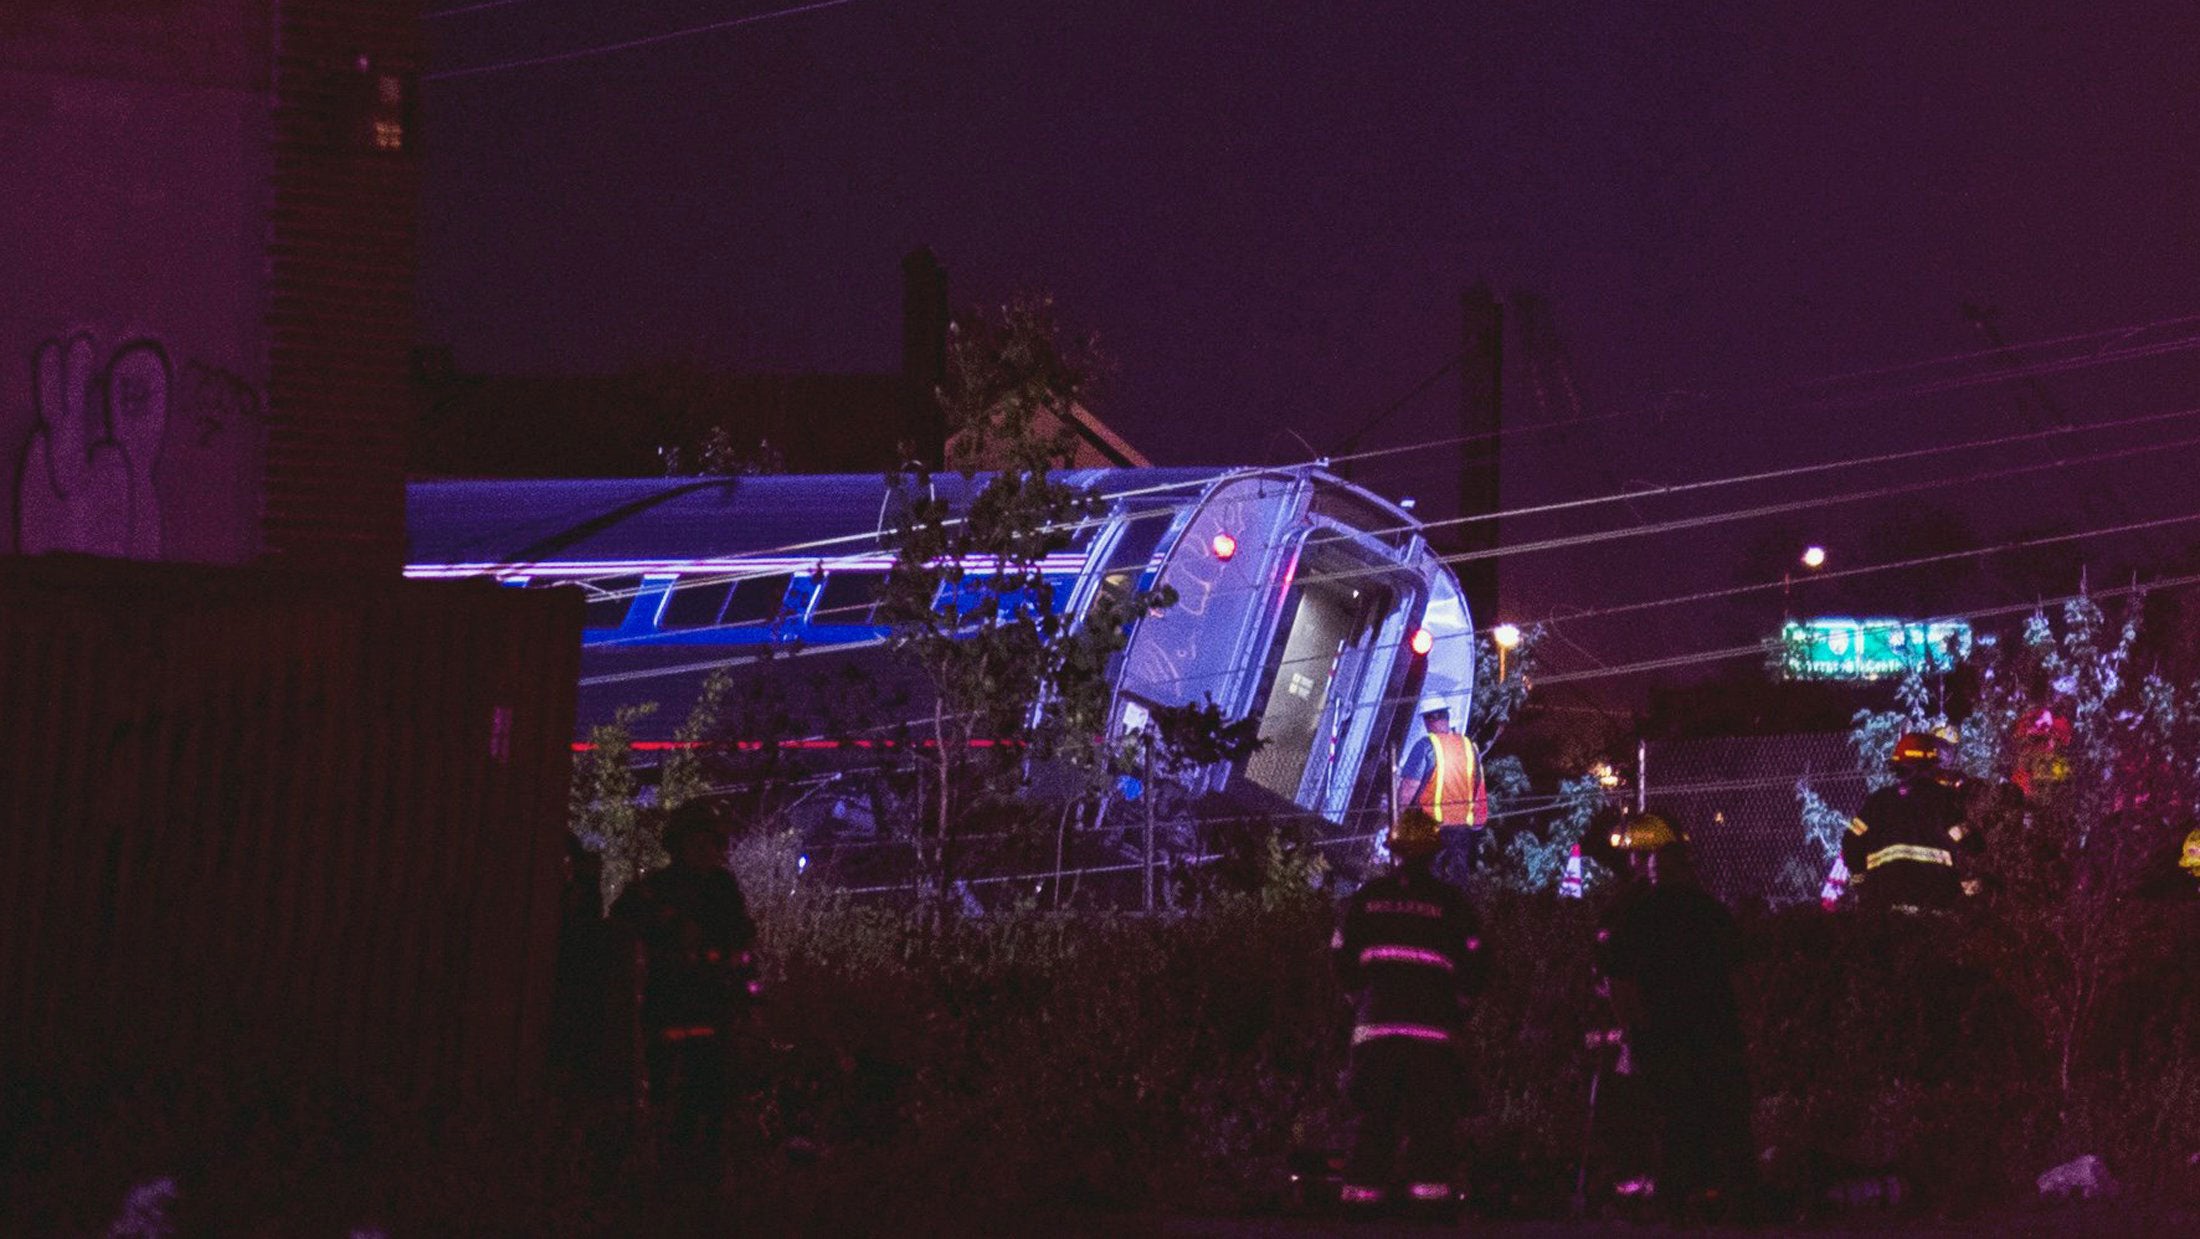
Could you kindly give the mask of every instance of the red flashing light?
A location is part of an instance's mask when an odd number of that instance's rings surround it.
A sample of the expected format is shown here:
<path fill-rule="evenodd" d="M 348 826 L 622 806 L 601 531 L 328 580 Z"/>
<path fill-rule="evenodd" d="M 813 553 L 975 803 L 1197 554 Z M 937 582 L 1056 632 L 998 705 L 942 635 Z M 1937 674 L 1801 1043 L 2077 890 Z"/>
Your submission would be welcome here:
<path fill-rule="evenodd" d="M 1211 539 L 1210 546 L 1213 554 L 1219 560 L 1226 561 L 1233 557 L 1238 546 L 1236 538 L 1227 532 L 1217 532 Z"/>
<path fill-rule="evenodd" d="M 1422 656 L 1429 654 L 1433 647 L 1434 639 L 1433 635 L 1425 628 L 1417 628 L 1413 633 L 1410 639 L 1410 648 L 1415 655 Z"/>

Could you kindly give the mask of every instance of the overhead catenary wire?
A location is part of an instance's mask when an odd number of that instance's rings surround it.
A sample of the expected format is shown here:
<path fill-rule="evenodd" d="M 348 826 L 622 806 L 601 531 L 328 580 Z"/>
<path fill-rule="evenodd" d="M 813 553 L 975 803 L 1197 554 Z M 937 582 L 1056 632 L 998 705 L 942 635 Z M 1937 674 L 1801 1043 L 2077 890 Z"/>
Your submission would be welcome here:
<path fill-rule="evenodd" d="M 1982 547 L 1817 573 L 1816 579 L 1847 578 L 2144 530 L 2200 522 L 2200 512 L 2069 533 L 2011 540 Z M 1580 672 L 1536 675 L 1533 682 L 1547 686 L 1722 661 L 1766 653 L 1762 641 L 1705 651 L 1696 651 Z M 1615 614 L 1780 588 L 1783 582 L 1771 581 L 1618 605 L 1598 611 L 1573 611 L 1528 623 L 1527 627 L 1541 627 L 1602 614 Z M 2071 597 L 1942 616 L 1936 618 L 1986 618 L 1995 615 L 2023 613 L 2035 607 L 2070 601 Z M 932 720 L 914 718 L 864 728 L 849 734 L 868 734 L 918 726 Z M 1240 674 L 1249 666 L 1242 664 L 1185 678 L 1184 682 Z M 584 685 L 644 678 L 657 673 L 647 671 L 583 680 Z M 720 660 L 711 664 L 686 666 L 685 672 L 737 665 L 750 660 Z M 2186 582 L 2181 578 L 2156 583 L 2160 588 L 2174 588 Z M 2129 590 L 2093 591 L 2093 597 L 2119 596 Z M 849 646 L 811 647 L 810 653 L 829 652 Z M 859 644 L 863 647 L 886 645 L 887 637 Z M 1398 705 L 1403 699 L 1384 699 L 1372 705 Z M 1495 626 L 1477 629 L 1479 635 L 1488 636 Z"/>
<path fill-rule="evenodd" d="M 475 2 L 438 10 L 425 12 L 421 15 L 424 21 L 467 15 L 483 11 L 504 8 L 523 3 L 531 2 L 531 0 L 477 0 Z"/>
<path fill-rule="evenodd" d="M 1930 617 L 1935 621 L 1974 620 L 2026 614 L 2087 599 L 2103 599 L 2173 590 L 2200 584 L 2200 574 L 2187 574 L 2105 589 L 2098 589 L 2030 602 L 1946 613 Z M 1675 655 L 1600 669 L 1536 676 L 1534 682 L 1542 684 L 1568 683 L 1720 662 L 1768 652 L 1766 642 Z"/>
<path fill-rule="evenodd" d="M 1816 573 L 1814 579 L 1850 578 L 2026 549 L 2200 522 L 2200 512 L 2095 529 L 2005 541 L 1977 548 Z M 581 678 L 581 686 L 598 686 L 745 666 L 770 658 L 795 657 L 886 647 L 893 639 L 881 637 L 850 643 L 771 650 L 738 657 L 721 657 L 662 667 L 600 674 Z M 1628 613 L 1782 588 L 1783 582 L 1769 581 L 1550 616 L 1523 626 L 1533 628 L 1604 615 Z M 1636 673 L 1709 661 L 1722 661 L 1764 651 L 1761 643 L 1679 656 L 1681 660 L 1659 659 L 1589 672 L 1547 674 L 1536 679 L 1546 685 L 1600 678 L 1605 674 Z M 1186 678 L 1186 682 L 1241 673 L 1248 668 L 1243 664 Z M 929 719 L 913 719 L 864 729 L 862 734 L 921 724 Z M 1485 637 L 1495 629 L 1493 624 L 1476 630 Z"/>
<path fill-rule="evenodd" d="M 2078 434 L 2093 434 L 2200 417 L 2200 406 L 2085 424 L 2021 432 L 1696 480 L 1437 520 L 1370 531 L 1376 535 L 1441 528 L 1488 520 L 1503 520 L 1790 479 L 1807 475 L 1926 459 L 1930 457 L 2035 442 Z M 1439 556 L 1443 562 L 1458 563 L 1615 539 L 1648 535 L 1806 509 L 1817 505 L 1860 501 L 1988 478 L 1968 476 L 1902 484 L 1898 487 L 1794 501 L 1728 513 L 1704 515 Z M 2192 445 L 2193 439 L 2143 444 L 2095 455 L 2015 466 L 1995 477 L 2006 477 Z M 704 574 L 681 583 L 688 588 L 729 585 L 786 573 L 784 568 L 772 567 Z M 640 586 L 595 592 L 592 597 L 607 601 L 635 597 L 658 588 Z M 1366 568 L 1309 576 L 1306 581 L 1341 580 L 1389 569 Z M 1177 513 L 1180 505 L 1125 515 L 1127 521 Z M 1206 483 L 1183 482 L 1139 489 L 1146 494 Z M 1097 517 L 1072 526 L 1080 530 L 1115 518 Z M 870 542 L 876 533 L 852 536 Z M 743 557 L 768 555 L 774 552 L 749 552 Z M 831 563 L 821 558 L 820 565 L 830 571 Z"/>
<path fill-rule="evenodd" d="M 1643 406 L 1606 413 L 1465 435 L 1423 439 L 1407 444 L 1262 468 L 1326 467 L 1396 454 L 1538 432 L 1668 410 L 1663 406 Z M 798 556 L 861 543 L 875 543 L 880 534 L 874 530 L 745 551 L 735 558 Z M 1103 502 L 1199 488 L 1238 470 L 1219 468 L 1200 478 L 1100 494 L 1093 498 Z M 2102 338 L 2127 339 L 2161 327 L 2200 323 L 2200 316 L 2187 316 L 2041 342 L 2041 347 Z M 2153 354 L 2153 348 L 2182 352 L 2200 348 L 2200 334 L 2138 352 L 2098 353 L 2075 360 L 2077 364 L 2103 364 Z M 2056 428 L 2055 433 L 2079 433 L 2185 415 L 2174 413 Z M 1992 353 L 1967 353 L 1941 359 L 1931 359 L 1858 375 L 1901 372 L 1974 359 Z M 1952 381 L 1956 385 L 1986 385 L 2022 377 L 2030 371 L 2019 370 L 1964 376 Z M 1196 502 L 1195 498 L 1178 505 L 1158 507 L 1131 514 L 1126 519 L 1137 520 L 1173 515 Z M 1598 502 L 1631 502 L 1648 496 L 1639 487 L 1594 499 Z M 1449 519 L 1456 523 L 1486 519 L 1513 519 L 1531 512 L 1502 511 Z M 1067 524 L 1061 532 L 1074 533 L 1115 518 L 1100 516 Z M 1875 402 L 1916 394 L 1919 389 L 1900 389 L 1861 397 Z M 607 571 L 594 577 L 567 576 L 560 579 L 578 582 L 616 578 L 630 573 Z M 497 566 L 499 571 L 524 572 L 530 565 L 516 563 Z M 1838 377 L 1806 382 L 1803 387 L 1844 381 Z M 1937 381 L 1925 390 L 1945 390 L 1947 385 Z M 960 524 L 960 518 L 950 518 L 947 525 Z M 741 579 L 740 575 L 728 575 L 729 582 Z M 1581 506 L 1577 501 L 1566 501 L 1569 506 Z"/>
<path fill-rule="evenodd" d="M 848 5 L 857 0 L 814 0 L 809 3 L 674 30 L 613 43 L 536 56 L 425 74 L 421 80 L 430 82 L 461 79 L 524 68 L 552 65 L 616 53 Z"/>
<path fill-rule="evenodd" d="M 1760 517 L 1914 494 L 1950 486 L 1998 480 L 2180 448 L 2200 446 L 2200 435 L 2191 437 L 1954 476 L 1886 486 L 1663 521 L 1656 523 L 1545 539 L 1441 556 L 1444 563 L 1462 563 L 1687 530 Z M 1347 569 L 1305 577 L 1305 581 L 1350 580 L 1382 569 Z"/>

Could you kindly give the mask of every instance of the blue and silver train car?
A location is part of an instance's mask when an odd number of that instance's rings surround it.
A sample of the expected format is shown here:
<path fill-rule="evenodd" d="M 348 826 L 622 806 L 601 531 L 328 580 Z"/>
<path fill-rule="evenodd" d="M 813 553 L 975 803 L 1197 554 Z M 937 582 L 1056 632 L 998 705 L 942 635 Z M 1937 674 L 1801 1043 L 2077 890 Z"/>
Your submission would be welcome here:
<path fill-rule="evenodd" d="M 1113 729 L 1136 729 L 1154 707 L 1216 702 L 1230 717 L 1258 716 L 1265 745 L 1239 768 L 1208 771 L 1197 791 L 1226 793 L 1340 822 L 1381 802 L 1391 754 L 1414 737 L 1413 701 L 1424 694 L 1444 695 L 1463 718 L 1473 683 L 1474 631 L 1460 586 L 1406 510 L 1313 466 L 1232 470 L 1170 468 L 1074 471 L 1057 477 L 1106 497 L 1106 516 L 1083 527 L 1044 567 L 1059 609 L 1078 615 L 1104 590 L 1170 585 L 1178 604 L 1137 622 L 1114 671 Z M 579 588 L 587 594 L 580 702 L 583 731 L 630 702 L 661 703 L 647 727 L 669 735 L 712 667 L 784 663 L 754 655 L 799 653 L 804 660 L 885 657 L 876 607 L 892 557 L 888 543 L 903 497 L 880 476 L 837 476 L 414 483 L 409 489 L 409 577 L 489 577 L 513 586 Z M 943 474 L 933 484 L 950 505 L 984 483 Z"/>

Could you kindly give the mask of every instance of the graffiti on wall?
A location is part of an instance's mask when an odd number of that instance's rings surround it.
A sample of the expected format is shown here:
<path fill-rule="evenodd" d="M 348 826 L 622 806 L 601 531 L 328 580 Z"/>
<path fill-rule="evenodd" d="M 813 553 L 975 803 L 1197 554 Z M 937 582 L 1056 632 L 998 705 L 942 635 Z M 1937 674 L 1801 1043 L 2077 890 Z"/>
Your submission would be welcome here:
<path fill-rule="evenodd" d="M 19 474 L 17 546 L 24 555 L 61 550 L 148 559 L 160 557 L 160 511 L 152 480 L 167 424 L 172 373 L 164 347 L 144 338 L 123 343 L 102 361 L 89 333 L 41 343 L 33 361 L 33 428 Z"/>
<path fill-rule="evenodd" d="M 257 423 L 261 413 L 260 393 L 248 380 L 229 370 L 193 361 L 184 366 L 184 404 L 194 445 L 203 448 L 213 447 L 220 438 L 233 429 Z"/>

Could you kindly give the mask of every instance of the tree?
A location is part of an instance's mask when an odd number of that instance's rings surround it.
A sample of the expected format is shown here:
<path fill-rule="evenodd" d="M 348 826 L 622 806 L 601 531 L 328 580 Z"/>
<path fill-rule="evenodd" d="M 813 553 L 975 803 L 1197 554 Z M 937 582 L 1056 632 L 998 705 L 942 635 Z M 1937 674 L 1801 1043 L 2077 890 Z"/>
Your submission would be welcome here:
<path fill-rule="evenodd" d="M 569 826 L 585 847 L 603 856 L 602 880 L 603 902 L 607 909 L 627 883 L 651 867 L 664 863 L 665 856 L 639 798 L 640 784 L 633 765 L 632 726 L 656 712 L 655 702 L 620 707 L 613 723 L 590 728 L 588 746 L 576 757 L 569 799 Z"/>
<path fill-rule="evenodd" d="M 1066 614 L 1042 570 L 1044 560 L 1105 511 L 1099 495 L 1052 477 L 1074 450 L 1069 410 L 1087 394 L 1099 365 L 1092 341 L 1065 337 L 1048 300 L 1029 298 L 963 316 L 949 327 L 946 379 L 935 394 L 963 484 L 963 502 L 940 498 L 933 475 L 920 470 L 889 479 L 907 503 L 892 535 L 894 557 L 880 611 L 893 628 L 892 647 L 920 668 L 933 693 L 932 714 L 918 727 L 928 752 L 915 840 L 924 881 L 945 901 L 964 862 L 963 844 L 980 821 L 1026 833 L 1041 819 L 1017 792 L 1035 762 L 1060 762 L 1098 781 L 1107 768 L 1108 663 L 1124 646 L 1131 619 L 1174 602 L 1169 592 L 1103 591 L 1083 617 Z M 995 462 L 995 471 L 980 478 L 979 459 Z"/>
<path fill-rule="evenodd" d="M 2044 610 L 2031 616 L 2015 643 L 1980 642 L 1978 700 L 1963 725 L 1956 761 L 1963 774 L 1996 792 L 1975 796 L 1967 825 L 1985 838 L 1984 877 L 1994 893 L 1993 905 L 1965 940 L 1968 950 L 2026 1005 L 2053 1053 L 2058 1085 L 2067 1101 L 2085 1064 L 2088 1041 L 2108 1000 L 2134 963 L 2149 921 L 2132 899 L 2151 860 L 2185 831 L 2200 800 L 2200 689 L 2140 668 L 2142 601 L 2134 596 L 2120 621 L 2112 621 L 2083 589 L 2052 619 Z M 1906 681 L 1898 710 L 1858 713 L 1853 739 L 1868 778 L 1886 780 L 1886 755 L 1901 732 L 1949 723 L 1918 676 Z"/>

